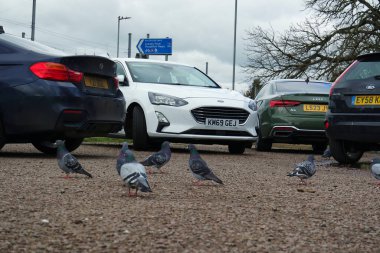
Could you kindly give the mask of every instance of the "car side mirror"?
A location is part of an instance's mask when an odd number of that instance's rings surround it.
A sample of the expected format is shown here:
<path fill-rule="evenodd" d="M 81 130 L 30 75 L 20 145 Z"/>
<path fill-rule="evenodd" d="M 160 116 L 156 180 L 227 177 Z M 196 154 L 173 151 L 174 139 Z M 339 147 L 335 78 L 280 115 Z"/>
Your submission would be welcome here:
<path fill-rule="evenodd" d="M 124 75 L 117 75 L 117 79 L 118 79 L 120 87 L 121 86 L 129 86 L 128 80 L 126 76 Z"/>

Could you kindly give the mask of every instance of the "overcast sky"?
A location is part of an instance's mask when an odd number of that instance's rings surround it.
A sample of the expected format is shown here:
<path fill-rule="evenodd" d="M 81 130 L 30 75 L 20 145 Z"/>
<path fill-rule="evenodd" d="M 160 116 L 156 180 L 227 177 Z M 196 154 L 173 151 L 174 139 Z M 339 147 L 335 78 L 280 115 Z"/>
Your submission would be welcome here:
<path fill-rule="evenodd" d="M 35 40 L 65 51 L 81 54 L 103 54 L 108 52 L 112 57 L 116 57 L 118 16 L 127 16 L 132 18 L 120 21 L 120 47 L 119 56 L 127 58 L 128 40 L 128 33 L 132 33 L 132 57 L 136 54 L 138 40 L 150 33 L 150 38 L 162 38 L 169 37 L 173 39 L 173 55 L 168 59 L 193 65 L 205 71 L 206 62 L 209 62 L 209 75 L 223 87 L 232 88 L 234 16 L 235 0 L 63 0 L 37 0 Z M 304 0 L 238 0 L 236 70 L 236 90 L 243 90 L 247 85 L 247 77 L 240 68 L 246 64 L 246 32 L 256 26 L 271 27 L 280 32 L 285 30 L 292 24 L 302 22 L 307 14 L 304 10 Z M 0 23 L 8 33 L 20 36 L 22 32 L 26 32 L 26 37 L 31 38 L 32 0 L 0 0 Z M 155 56 L 151 59 L 164 59 L 164 56 Z"/>

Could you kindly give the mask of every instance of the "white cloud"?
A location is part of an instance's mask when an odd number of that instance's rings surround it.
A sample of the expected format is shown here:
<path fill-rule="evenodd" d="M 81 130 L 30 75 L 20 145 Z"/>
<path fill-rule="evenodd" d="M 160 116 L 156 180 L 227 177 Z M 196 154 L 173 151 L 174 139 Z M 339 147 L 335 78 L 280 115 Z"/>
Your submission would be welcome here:
<path fill-rule="evenodd" d="M 117 34 L 117 16 L 131 16 L 131 19 L 120 21 L 120 56 L 127 56 L 127 49 L 128 33 L 132 33 L 132 57 L 137 53 L 136 45 L 139 39 L 145 37 L 149 33 L 152 38 L 172 37 L 173 41 L 173 56 L 168 58 L 193 65 L 204 71 L 206 61 L 209 61 L 209 75 L 224 87 L 231 87 L 232 79 L 233 45 L 234 13 L 235 0 L 227 0 L 110 0 L 104 1 L 82 0 L 67 0 L 63 1 L 37 0 L 36 31 L 36 40 L 43 43 L 62 49 L 67 52 L 84 52 L 88 54 L 104 54 L 108 52 L 111 56 L 116 56 Z M 277 31 L 283 31 L 292 23 L 300 22 L 308 13 L 300 11 L 304 8 L 303 0 L 268 0 L 264 1 L 238 0 L 237 42 L 236 63 L 236 87 L 249 86 L 245 82 L 246 77 L 242 72 L 241 66 L 246 63 L 245 44 L 246 31 L 257 26 L 267 27 L 271 26 Z M 0 0 L 0 25 L 4 26 L 6 32 L 21 36 L 21 32 L 25 32 L 30 37 L 30 29 L 32 9 L 32 0 Z"/>

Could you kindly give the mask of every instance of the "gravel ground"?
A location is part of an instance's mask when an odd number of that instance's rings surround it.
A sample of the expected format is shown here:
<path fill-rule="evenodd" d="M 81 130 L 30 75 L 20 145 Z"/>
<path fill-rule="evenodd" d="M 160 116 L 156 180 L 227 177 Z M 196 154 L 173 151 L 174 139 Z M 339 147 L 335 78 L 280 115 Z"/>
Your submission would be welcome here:
<path fill-rule="evenodd" d="M 174 145 L 172 160 L 163 169 L 166 173 L 149 175 L 149 180 L 154 193 L 140 193 L 138 197 L 128 197 L 127 192 L 115 170 L 115 161 L 121 145 L 83 145 L 73 153 L 95 178 L 89 179 L 81 175 L 71 179 L 64 179 L 54 157 L 47 157 L 26 144 L 5 145 L 0 154 L 1 177 L 0 210 L 0 252 L 240 252 L 380 252 L 380 189 L 375 186 L 367 165 L 375 153 L 367 153 L 356 167 L 321 166 L 307 187 L 300 185 L 298 179 L 285 177 L 295 163 L 305 159 L 310 151 L 278 149 L 274 152 L 258 152 L 251 150 L 240 156 L 229 155 L 225 146 L 198 146 L 202 156 L 224 182 L 224 187 L 211 183 L 204 186 L 193 186 L 190 172 L 186 170 L 189 154 L 182 144 Z M 152 152 L 136 152 L 135 157 L 141 160 Z"/>

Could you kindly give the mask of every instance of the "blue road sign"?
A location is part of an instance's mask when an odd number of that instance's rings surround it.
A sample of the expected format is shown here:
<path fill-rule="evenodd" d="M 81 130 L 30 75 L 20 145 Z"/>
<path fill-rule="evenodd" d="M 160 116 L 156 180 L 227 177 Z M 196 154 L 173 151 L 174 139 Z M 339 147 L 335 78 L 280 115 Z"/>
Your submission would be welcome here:
<path fill-rule="evenodd" d="M 137 45 L 137 48 L 140 53 L 146 55 L 172 55 L 172 39 L 170 38 L 155 39 L 153 38 L 146 38 L 144 39 L 140 39 Z"/>

